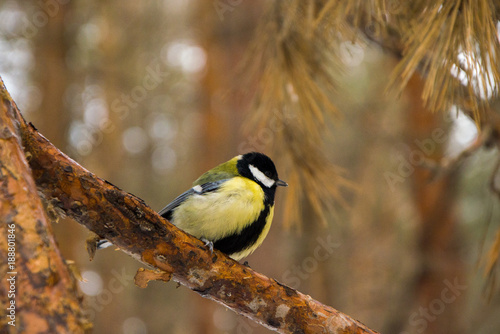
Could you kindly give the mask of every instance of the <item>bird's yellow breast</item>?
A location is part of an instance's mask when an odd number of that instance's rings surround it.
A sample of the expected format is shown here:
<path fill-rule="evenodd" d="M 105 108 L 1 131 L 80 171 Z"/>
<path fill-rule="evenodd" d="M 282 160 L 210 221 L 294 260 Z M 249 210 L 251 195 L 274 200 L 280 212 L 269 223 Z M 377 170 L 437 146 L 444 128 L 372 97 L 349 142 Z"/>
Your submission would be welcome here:
<path fill-rule="evenodd" d="M 235 177 L 222 184 L 220 188 L 215 191 L 203 194 L 195 194 L 189 197 L 182 205 L 175 209 L 172 216 L 172 220 L 174 224 L 188 233 L 198 238 L 204 238 L 208 240 L 217 240 L 226 236 L 239 233 L 242 229 L 254 222 L 264 208 L 264 192 L 258 184 L 249 179 L 242 177 Z"/>

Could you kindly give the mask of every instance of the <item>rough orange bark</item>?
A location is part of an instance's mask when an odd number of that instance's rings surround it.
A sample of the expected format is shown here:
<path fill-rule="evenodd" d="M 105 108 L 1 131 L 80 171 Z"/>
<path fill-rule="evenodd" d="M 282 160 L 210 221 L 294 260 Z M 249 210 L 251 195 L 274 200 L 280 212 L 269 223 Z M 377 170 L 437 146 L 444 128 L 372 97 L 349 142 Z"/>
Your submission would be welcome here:
<path fill-rule="evenodd" d="M 58 250 L 52 235 L 50 224 L 46 216 L 22 148 L 19 124 L 15 119 L 16 110 L 7 92 L 2 87 L 0 106 L 0 232 L 0 270 L 1 274 L 0 297 L 4 316 L 0 317 L 0 332 L 5 333 L 83 333 L 91 329 L 91 325 L 84 317 L 81 307 L 82 297 L 77 290 L 75 280 Z"/>
<path fill-rule="evenodd" d="M 221 303 L 227 307 L 275 331 L 286 333 L 314 333 L 318 332 L 341 333 L 376 333 L 364 325 L 344 314 L 274 280 L 261 275 L 216 251 L 211 254 L 200 240 L 186 234 L 164 220 L 159 216 L 140 199 L 123 191 L 89 172 L 61 152 L 36 131 L 34 127 L 25 123 L 15 106 L 11 105 L 16 120 L 20 125 L 25 152 L 28 157 L 33 177 L 40 191 L 52 205 L 102 237 L 107 238 L 122 250 L 144 263 L 160 269 L 171 274 L 173 279 L 205 297 Z M 42 234 L 50 232 L 42 226 Z M 61 303 L 54 303 L 53 307 L 61 307 Z M 2 86 L 1 95 L 7 94 Z M 11 101 L 3 99 L 7 105 Z M 168 277 L 167 273 L 160 277 Z"/>

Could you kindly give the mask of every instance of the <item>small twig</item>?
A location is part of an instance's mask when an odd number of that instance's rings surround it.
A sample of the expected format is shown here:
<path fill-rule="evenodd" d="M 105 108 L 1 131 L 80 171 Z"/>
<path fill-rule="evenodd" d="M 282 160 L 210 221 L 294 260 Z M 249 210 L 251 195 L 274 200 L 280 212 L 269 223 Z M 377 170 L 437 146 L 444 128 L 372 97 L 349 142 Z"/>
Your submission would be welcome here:
<path fill-rule="evenodd" d="M 444 174 L 454 171 L 462 165 L 464 161 L 472 155 L 482 147 L 490 143 L 491 138 L 493 133 L 491 126 L 486 126 L 479 134 L 473 142 L 466 148 L 461 151 L 457 156 L 451 157 L 445 157 L 438 161 L 426 158 L 423 158 L 422 166 L 433 171 L 429 181 L 432 182 Z"/>
<path fill-rule="evenodd" d="M 482 147 L 489 142 L 490 139 L 493 132 L 491 126 L 486 125 L 482 131 L 478 135 L 474 141 L 466 148 L 460 152 L 457 156 L 449 158 L 443 158 L 439 164 L 442 170 L 454 170 L 460 166 L 465 160 L 477 151 Z"/>

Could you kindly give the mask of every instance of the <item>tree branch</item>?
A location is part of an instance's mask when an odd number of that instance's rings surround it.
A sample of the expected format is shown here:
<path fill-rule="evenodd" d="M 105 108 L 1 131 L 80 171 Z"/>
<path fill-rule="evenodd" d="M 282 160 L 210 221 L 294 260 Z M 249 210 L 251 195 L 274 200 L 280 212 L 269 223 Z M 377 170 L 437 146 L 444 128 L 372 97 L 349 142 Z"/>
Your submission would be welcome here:
<path fill-rule="evenodd" d="M 205 297 L 218 302 L 238 313 L 273 330 L 284 333 L 291 332 L 313 333 L 321 331 L 331 333 L 376 333 L 359 322 L 346 315 L 272 279 L 268 278 L 233 260 L 216 250 L 211 254 L 201 241 L 185 233 L 163 219 L 140 199 L 99 178 L 85 169 L 56 148 L 31 125 L 26 123 L 13 103 L 14 116 L 20 125 L 24 148 L 38 189 L 50 204 L 100 236 L 109 240 L 123 251 L 145 264 L 163 270 L 165 274 L 149 275 L 155 279 L 159 278 L 163 280 L 169 277 Z M 139 275 L 141 286 L 148 280 L 143 271 Z M 8 94 L 2 84 L 0 93 L 1 97 Z M 11 102 L 4 99 L 4 103 Z"/>
<path fill-rule="evenodd" d="M 83 296 L 78 292 L 76 281 L 60 253 L 53 238 L 50 223 L 45 213 L 22 148 L 17 109 L 4 87 L 0 77 L 0 219 L 2 232 L 0 242 L 0 271 L 2 275 L 0 286 L 0 301 L 4 315 L 0 320 L 0 333 L 85 333 L 93 327 L 85 317 L 81 307 Z"/>

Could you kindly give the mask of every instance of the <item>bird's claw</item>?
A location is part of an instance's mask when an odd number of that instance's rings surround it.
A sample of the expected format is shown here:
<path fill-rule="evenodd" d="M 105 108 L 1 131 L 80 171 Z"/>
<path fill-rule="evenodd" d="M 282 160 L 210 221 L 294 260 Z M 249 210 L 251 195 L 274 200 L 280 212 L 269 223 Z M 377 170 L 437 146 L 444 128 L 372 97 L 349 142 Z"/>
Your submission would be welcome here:
<path fill-rule="evenodd" d="M 207 246 L 211 253 L 212 255 L 214 247 L 214 246 L 213 242 L 207 239 L 203 238 L 201 238 L 201 241 L 203 241 L 206 248 Z"/>

